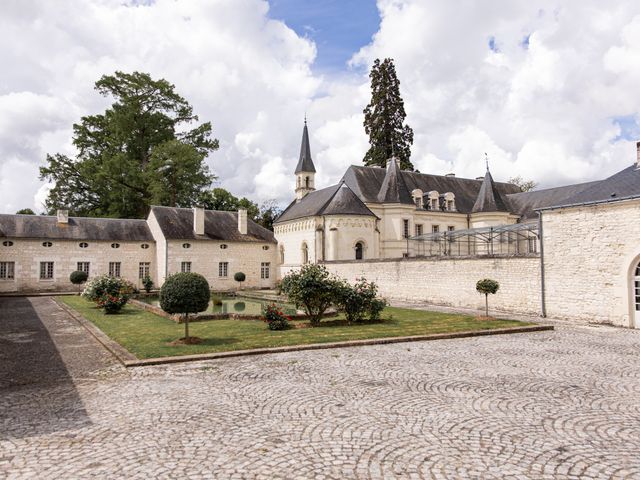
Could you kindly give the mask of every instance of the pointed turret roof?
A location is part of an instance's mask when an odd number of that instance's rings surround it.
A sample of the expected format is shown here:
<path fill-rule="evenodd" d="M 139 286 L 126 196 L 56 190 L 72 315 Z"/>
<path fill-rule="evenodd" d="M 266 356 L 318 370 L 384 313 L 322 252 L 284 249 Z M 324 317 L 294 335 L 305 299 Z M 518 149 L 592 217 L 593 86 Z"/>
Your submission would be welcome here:
<path fill-rule="evenodd" d="M 497 189 L 487 165 L 487 170 L 475 203 L 470 213 L 493 212 L 509 212 L 505 201 L 500 193 Z"/>
<path fill-rule="evenodd" d="M 311 155 L 307 123 L 305 117 L 301 147 L 299 161 L 297 165 L 294 173 L 308 172 L 315 173 L 316 171 L 312 160 Z"/>
<path fill-rule="evenodd" d="M 401 203 L 412 204 L 414 203 L 405 182 L 396 158 L 392 157 L 388 163 L 384 179 L 377 197 L 377 200 L 382 203 Z"/>

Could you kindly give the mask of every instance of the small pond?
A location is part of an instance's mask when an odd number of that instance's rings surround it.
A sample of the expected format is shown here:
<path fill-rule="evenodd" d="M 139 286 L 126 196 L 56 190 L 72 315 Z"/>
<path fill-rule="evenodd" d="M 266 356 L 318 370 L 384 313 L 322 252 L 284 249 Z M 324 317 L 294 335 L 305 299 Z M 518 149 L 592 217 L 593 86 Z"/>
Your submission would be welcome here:
<path fill-rule="evenodd" d="M 233 314 L 253 316 L 257 316 L 262 314 L 263 305 L 271 304 L 273 302 L 238 296 L 232 297 L 217 297 L 222 303 L 218 305 L 214 304 L 213 300 L 210 300 L 207 311 L 200 313 L 223 314 Z M 160 307 L 159 296 L 138 297 L 138 300 L 155 306 Z M 286 315 L 295 315 L 296 311 L 293 306 L 284 304 L 278 304 Z"/>

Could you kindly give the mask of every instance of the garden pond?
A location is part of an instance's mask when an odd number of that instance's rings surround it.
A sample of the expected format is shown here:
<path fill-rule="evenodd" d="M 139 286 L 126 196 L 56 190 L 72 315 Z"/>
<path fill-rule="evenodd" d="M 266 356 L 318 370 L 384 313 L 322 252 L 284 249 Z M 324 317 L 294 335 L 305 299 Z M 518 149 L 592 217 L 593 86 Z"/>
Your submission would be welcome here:
<path fill-rule="evenodd" d="M 215 299 L 218 301 L 210 300 L 207 310 L 201 314 L 232 314 L 252 316 L 257 316 L 262 315 L 263 307 L 274 302 L 271 301 L 239 296 L 222 296 Z M 149 296 L 138 298 L 139 301 L 158 307 L 160 307 L 159 296 Z M 276 303 L 282 310 L 285 315 L 295 315 L 296 311 L 295 306 L 280 303 Z"/>

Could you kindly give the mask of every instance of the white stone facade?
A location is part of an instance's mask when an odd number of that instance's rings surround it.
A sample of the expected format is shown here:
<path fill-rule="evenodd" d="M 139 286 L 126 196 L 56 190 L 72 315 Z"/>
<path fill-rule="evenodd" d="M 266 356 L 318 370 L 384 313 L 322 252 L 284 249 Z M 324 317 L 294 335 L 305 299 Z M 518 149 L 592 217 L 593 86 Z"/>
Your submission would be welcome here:
<path fill-rule="evenodd" d="M 77 289 L 69 280 L 70 274 L 78 269 L 78 262 L 89 263 L 89 278 L 109 273 L 109 263 L 119 263 L 120 276 L 141 287 L 139 271 L 141 263 L 148 264 L 149 272 L 152 278 L 157 279 L 156 247 L 154 242 L 96 241 L 15 238 L 9 239 L 2 238 L 0 242 L 0 271 L 3 264 L 11 263 L 14 271 L 13 278 L 0 278 L 0 292 L 67 291 Z M 53 262 L 53 278 L 41 278 L 41 264 L 45 262 Z M 9 246 L 2 245 L 4 242 L 13 244 Z M 83 249 L 79 244 L 87 244 Z M 51 246 L 42 246 L 48 242 Z M 141 248 L 144 244 L 148 248 Z M 118 249 L 111 247 L 117 245 Z"/>

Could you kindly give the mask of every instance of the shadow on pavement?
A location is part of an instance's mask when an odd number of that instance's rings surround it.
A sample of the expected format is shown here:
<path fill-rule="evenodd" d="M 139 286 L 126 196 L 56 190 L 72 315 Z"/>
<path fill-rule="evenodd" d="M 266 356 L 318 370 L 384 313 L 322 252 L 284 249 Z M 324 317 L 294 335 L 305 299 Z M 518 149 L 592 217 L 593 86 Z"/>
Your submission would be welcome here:
<path fill-rule="evenodd" d="M 0 299 L 0 440 L 52 433 L 82 427 L 90 422 L 67 366 L 60 353 L 59 347 L 72 349 L 77 346 L 79 333 L 67 317 L 60 314 L 61 310 L 49 299 L 44 298 L 34 299 L 9 297 Z M 61 345 L 57 345 L 52 336 L 59 337 Z"/>

